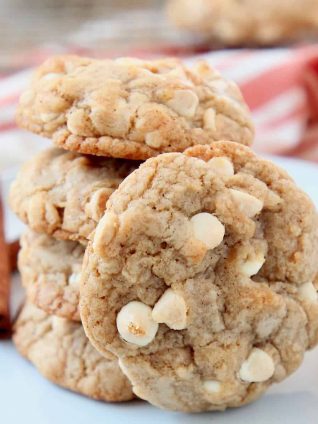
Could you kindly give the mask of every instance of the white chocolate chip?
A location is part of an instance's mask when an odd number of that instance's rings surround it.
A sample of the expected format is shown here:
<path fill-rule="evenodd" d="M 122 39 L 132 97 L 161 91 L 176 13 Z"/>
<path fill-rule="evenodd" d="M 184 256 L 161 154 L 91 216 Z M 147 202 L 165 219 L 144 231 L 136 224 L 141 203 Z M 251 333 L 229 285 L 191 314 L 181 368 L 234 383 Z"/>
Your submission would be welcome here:
<path fill-rule="evenodd" d="M 42 122 L 47 123 L 57 118 L 60 115 L 57 113 L 52 112 L 50 113 L 42 113 L 40 114 L 40 118 Z"/>
<path fill-rule="evenodd" d="M 93 242 L 93 247 L 98 255 L 103 256 L 106 247 L 111 241 L 114 237 L 118 229 L 119 223 L 117 215 L 111 212 L 106 211 L 104 215 L 99 222 L 96 228 L 95 234 Z"/>
<path fill-rule="evenodd" d="M 230 189 L 230 191 L 232 198 L 237 206 L 243 214 L 250 218 L 254 217 L 256 215 L 262 210 L 263 206 L 263 202 L 255 197 L 245 192 L 233 189 Z"/>
<path fill-rule="evenodd" d="M 306 301 L 313 303 L 317 302 L 318 298 L 317 290 L 316 289 L 313 284 L 314 283 L 309 282 L 301 285 L 298 289 L 298 293 L 301 300 Z"/>
<path fill-rule="evenodd" d="M 203 212 L 193 216 L 190 220 L 193 229 L 194 237 L 199 240 L 206 245 L 207 249 L 213 249 L 219 245 L 223 240 L 225 233 L 225 228 L 223 224 L 212 214 Z"/>
<path fill-rule="evenodd" d="M 186 304 L 182 296 L 177 293 L 171 289 L 167 289 L 155 305 L 152 312 L 152 317 L 155 322 L 160 323 L 164 323 L 170 328 L 174 330 L 181 330 L 186 328 L 187 313 L 187 309 Z"/>
<path fill-rule="evenodd" d="M 75 273 L 75 272 L 71 274 L 68 280 L 68 282 L 70 286 L 79 287 L 81 277 L 81 273 Z"/>
<path fill-rule="evenodd" d="M 262 382 L 266 381 L 272 377 L 275 370 L 275 366 L 273 360 L 269 354 L 262 350 L 258 348 L 254 348 L 249 356 L 246 361 L 244 361 L 239 372 L 240 379 L 247 382 Z"/>
<path fill-rule="evenodd" d="M 198 97 L 193 91 L 189 90 L 179 90 L 175 92 L 175 93 L 173 98 L 167 102 L 167 105 L 176 112 L 181 115 L 187 117 L 194 117 L 199 101 Z"/>
<path fill-rule="evenodd" d="M 218 175 L 223 176 L 227 176 L 229 177 L 234 175 L 234 168 L 232 163 L 228 158 L 224 157 L 215 157 L 208 161 L 208 163 L 209 167 L 213 169 L 214 172 Z"/>
<path fill-rule="evenodd" d="M 216 113 L 215 109 L 211 108 L 209 108 L 204 112 L 203 121 L 203 125 L 205 129 L 210 130 L 215 130 L 216 128 Z"/>
<path fill-rule="evenodd" d="M 161 131 L 152 131 L 154 132 L 147 133 L 145 137 L 145 141 L 147 145 L 153 148 L 158 148 L 162 145 L 164 140 L 160 132 Z"/>
<path fill-rule="evenodd" d="M 249 255 L 245 262 L 242 264 L 240 269 L 242 273 L 250 277 L 258 273 L 258 272 L 264 264 L 265 260 L 264 254 L 259 252 L 260 253 L 256 253 L 253 255 Z"/>
<path fill-rule="evenodd" d="M 219 393 L 221 389 L 221 383 L 215 380 L 206 380 L 208 381 L 204 381 L 203 384 L 204 388 L 208 393 L 213 394 Z"/>
<path fill-rule="evenodd" d="M 45 74 L 42 78 L 42 80 L 48 81 L 49 80 L 53 80 L 58 78 L 62 76 L 64 74 L 60 73 L 47 73 L 49 74 Z"/>
<path fill-rule="evenodd" d="M 158 328 L 158 324 L 151 317 L 152 309 L 143 303 L 138 301 L 132 301 L 123 307 L 118 314 L 116 322 L 118 331 L 121 337 L 128 342 L 140 346 L 146 346 L 155 338 Z"/>

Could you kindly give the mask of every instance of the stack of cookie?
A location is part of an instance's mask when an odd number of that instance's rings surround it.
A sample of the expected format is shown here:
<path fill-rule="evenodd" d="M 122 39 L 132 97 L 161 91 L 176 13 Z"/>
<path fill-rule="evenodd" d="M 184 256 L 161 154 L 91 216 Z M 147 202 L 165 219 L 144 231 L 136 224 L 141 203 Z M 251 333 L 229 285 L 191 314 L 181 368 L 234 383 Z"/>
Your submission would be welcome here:
<path fill-rule="evenodd" d="M 253 128 L 248 110 L 235 84 L 225 80 L 204 62 L 190 69 L 175 60 L 144 61 L 125 59 L 99 61 L 75 57 L 60 57 L 48 61 L 37 71 L 30 88 L 21 98 L 17 118 L 20 126 L 50 138 L 57 147 L 44 151 L 22 169 L 11 190 L 11 207 L 29 228 L 22 238 L 19 265 L 28 300 L 16 324 L 15 342 L 21 353 L 32 361 L 45 376 L 61 385 L 95 398 L 121 401 L 137 396 L 163 408 L 182 411 L 203 411 L 243 405 L 257 398 L 272 384 L 285 378 L 301 364 L 305 351 L 318 342 L 318 305 L 315 281 L 318 269 L 318 218 L 313 204 L 284 171 L 257 157 L 247 146 L 253 141 Z"/>
<path fill-rule="evenodd" d="M 129 381 L 119 369 L 117 358 L 110 353 L 104 358 L 93 348 L 86 337 L 80 322 L 79 307 L 79 288 L 80 272 L 85 250 L 85 236 L 91 231 L 98 216 L 104 206 L 106 199 L 132 167 L 123 161 L 94 159 L 56 149 L 50 149 L 40 154 L 24 167 L 12 188 L 11 202 L 14 209 L 23 220 L 29 224 L 29 228 L 21 239 L 21 250 L 19 256 L 19 267 L 23 284 L 26 289 L 28 300 L 17 322 L 14 340 L 20 352 L 32 361 L 47 378 L 65 387 L 94 398 L 106 401 L 123 401 L 132 399 L 133 395 Z M 81 208 L 86 201 L 86 215 Z M 89 203 L 93 209 L 89 213 Z"/>

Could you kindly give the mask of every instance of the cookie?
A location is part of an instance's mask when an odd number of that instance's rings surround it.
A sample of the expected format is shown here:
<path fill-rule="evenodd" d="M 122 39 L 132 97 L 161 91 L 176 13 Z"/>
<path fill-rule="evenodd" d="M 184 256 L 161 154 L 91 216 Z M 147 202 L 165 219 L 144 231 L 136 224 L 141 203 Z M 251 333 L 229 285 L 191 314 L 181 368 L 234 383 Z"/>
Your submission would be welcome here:
<path fill-rule="evenodd" d="M 80 244 L 76 242 L 70 241 L 57 240 L 45 234 L 36 233 L 29 230 L 21 237 L 21 249 L 19 255 L 19 269 L 23 285 L 25 287 L 28 299 L 39 308 L 43 310 L 47 313 L 71 320 L 80 321 L 79 306 L 79 287 L 80 275 L 84 254 L 84 247 Z"/>
<path fill-rule="evenodd" d="M 68 321 L 64 319 L 48 315 L 28 302 L 23 309 L 15 325 L 14 342 L 20 353 L 34 364 L 42 375 L 51 381 L 65 388 L 98 400 L 114 402 L 127 401 L 134 397 L 130 384 L 119 368 L 117 358 L 111 354 L 101 356 L 92 346 L 85 335 L 81 324 Z"/>
<path fill-rule="evenodd" d="M 69 56 L 61 56 L 49 60 L 40 67 L 34 77 L 30 88 L 22 95 L 17 113 L 17 123 L 23 128 L 52 139 L 56 145 L 65 149 L 88 154 L 134 159 L 146 159 L 164 152 L 182 151 L 195 144 L 208 144 L 216 140 L 226 139 L 248 145 L 252 144 L 253 134 L 253 127 L 248 109 L 237 86 L 231 81 L 224 80 L 219 73 L 204 62 L 190 68 L 175 59 L 165 59 L 148 61 L 126 58 L 111 60 L 100 60 Z"/>
<path fill-rule="evenodd" d="M 170 0 L 167 5 L 167 12 L 171 22 L 178 27 L 200 35 L 213 42 L 219 42 L 232 45 L 251 44 L 267 45 L 295 40 L 318 34 L 318 4 L 316 0 L 308 0 L 296 1 L 292 0 L 274 1 L 262 0 L 256 2 L 252 0 L 239 1 L 231 0 L 201 0 L 194 2 L 190 0 Z"/>
<path fill-rule="evenodd" d="M 192 412 L 238 407 L 256 399 L 271 385 L 284 379 L 301 364 L 305 351 L 318 342 L 318 312 L 317 289 L 313 284 L 318 268 L 318 218 L 312 202 L 295 184 L 285 171 L 255 155 L 249 148 L 230 142 L 219 142 L 209 146 L 197 146 L 183 153 L 169 153 L 148 160 L 129 176 L 110 197 L 105 214 L 98 224 L 86 251 L 83 264 L 80 294 L 81 316 L 86 333 L 95 347 L 103 354 L 109 350 L 119 357 L 121 367 L 132 383 L 135 394 L 157 406 L 174 410 Z"/>
<path fill-rule="evenodd" d="M 79 241 L 85 244 L 91 232 L 95 227 L 103 213 L 107 199 L 125 177 L 138 166 L 138 162 L 85 156 L 59 149 L 52 148 L 44 151 L 37 155 L 22 168 L 11 188 L 10 197 L 11 208 L 23 222 L 36 232 L 42 232 L 60 239 Z"/>

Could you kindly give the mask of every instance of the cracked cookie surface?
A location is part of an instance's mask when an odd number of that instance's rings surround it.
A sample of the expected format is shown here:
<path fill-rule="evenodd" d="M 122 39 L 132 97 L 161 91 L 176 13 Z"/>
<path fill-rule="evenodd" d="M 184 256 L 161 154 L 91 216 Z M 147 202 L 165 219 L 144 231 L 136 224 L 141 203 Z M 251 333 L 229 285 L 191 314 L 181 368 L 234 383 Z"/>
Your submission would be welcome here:
<path fill-rule="evenodd" d="M 12 209 L 24 223 L 37 232 L 45 233 L 59 239 L 74 240 L 86 244 L 89 236 L 104 212 L 107 199 L 125 177 L 138 166 L 138 162 L 107 158 L 99 158 L 91 156 L 85 156 L 71 152 L 66 152 L 61 149 L 52 148 L 43 151 L 23 166 L 11 188 L 10 195 L 10 204 Z"/>
<path fill-rule="evenodd" d="M 79 285 L 81 269 L 84 255 L 84 248 L 81 244 L 71 241 L 57 240 L 45 234 L 35 233 L 29 229 L 21 238 L 21 249 L 19 253 L 18 267 L 21 275 L 22 283 L 26 290 L 27 296 L 31 303 L 49 314 L 56 315 L 69 320 L 80 321 L 79 306 Z"/>
<path fill-rule="evenodd" d="M 51 381 L 65 388 L 98 400 L 114 402 L 126 401 L 134 398 L 129 381 L 120 370 L 117 358 L 111 354 L 101 356 L 93 347 L 85 335 L 81 324 L 73 322 L 60 318 L 48 315 L 28 302 L 23 308 L 15 325 L 14 342 L 19 352 L 34 364 L 41 374 Z"/>
<path fill-rule="evenodd" d="M 201 411 L 240 406 L 257 398 L 271 385 L 284 379 L 301 364 L 305 351 L 318 342 L 318 301 L 314 279 L 317 272 L 317 214 L 311 201 L 295 184 L 286 172 L 269 162 L 259 158 L 248 148 L 235 143 L 217 142 L 210 146 L 196 146 L 183 153 L 166 154 L 148 160 L 127 178 L 108 200 L 106 212 L 96 228 L 85 253 L 80 290 L 81 316 L 85 330 L 93 345 L 102 353 L 110 350 L 119 357 L 120 366 L 132 383 L 134 392 L 140 397 L 160 407 L 182 411 Z"/>
<path fill-rule="evenodd" d="M 252 144 L 253 134 L 253 127 L 248 109 L 236 84 L 223 79 L 218 72 L 205 63 L 188 68 L 179 61 L 172 59 L 149 61 L 127 58 L 111 60 L 100 60 L 69 56 L 61 56 L 49 60 L 40 67 L 34 77 L 30 87 L 21 97 L 17 115 L 17 122 L 23 128 L 52 139 L 57 146 L 82 153 L 131 159 L 146 159 L 164 152 L 184 151 L 188 147 L 198 144 L 208 144 L 214 141 L 226 139 L 248 145 Z"/>
<path fill-rule="evenodd" d="M 211 41 L 234 45 L 247 44 L 267 44 L 280 43 L 304 38 L 318 33 L 318 4 L 316 0 L 304 0 L 300 1 L 284 0 L 279 2 L 264 0 L 259 1 L 247 0 L 238 2 L 233 0 L 198 0 L 194 2 L 190 0 L 170 0 L 167 9 L 168 15 L 173 23 L 180 28 L 202 35 Z"/>

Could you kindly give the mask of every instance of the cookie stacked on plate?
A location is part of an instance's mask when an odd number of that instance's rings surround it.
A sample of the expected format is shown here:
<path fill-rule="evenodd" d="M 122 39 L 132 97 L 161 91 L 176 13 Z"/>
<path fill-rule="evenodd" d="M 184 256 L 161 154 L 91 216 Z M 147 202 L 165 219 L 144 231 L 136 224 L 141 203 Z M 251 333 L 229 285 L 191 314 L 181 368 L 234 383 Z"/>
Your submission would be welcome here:
<path fill-rule="evenodd" d="M 66 387 L 103 400 L 127 400 L 134 394 L 160 407 L 182 411 L 203 411 L 243 405 L 257 398 L 273 383 L 282 380 L 299 366 L 306 350 L 314 346 L 318 337 L 318 304 L 315 284 L 318 254 L 318 220 L 313 204 L 284 171 L 258 157 L 247 146 L 253 141 L 253 128 L 248 110 L 235 84 L 225 80 L 205 62 L 190 68 L 175 60 L 142 61 L 133 59 L 96 60 L 74 57 L 60 57 L 48 61 L 37 71 L 30 88 L 21 98 L 17 119 L 22 127 L 50 138 L 57 147 L 44 151 L 22 169 L 11 191 L 11 207 L 29 228 L 21 240 L 20 270 L 28 301 L 16 324 L 15 342 L 19 350 L 35 364 L 45 376 Z"/>

